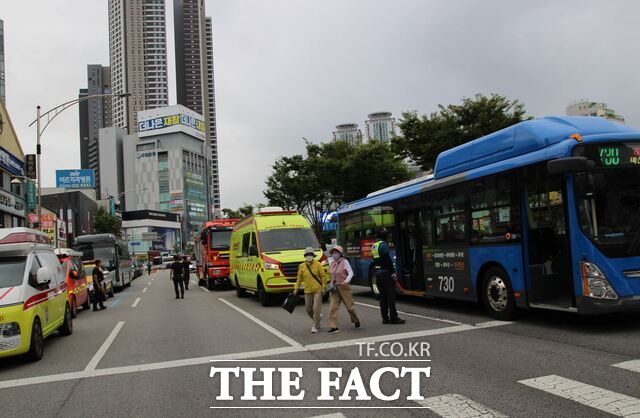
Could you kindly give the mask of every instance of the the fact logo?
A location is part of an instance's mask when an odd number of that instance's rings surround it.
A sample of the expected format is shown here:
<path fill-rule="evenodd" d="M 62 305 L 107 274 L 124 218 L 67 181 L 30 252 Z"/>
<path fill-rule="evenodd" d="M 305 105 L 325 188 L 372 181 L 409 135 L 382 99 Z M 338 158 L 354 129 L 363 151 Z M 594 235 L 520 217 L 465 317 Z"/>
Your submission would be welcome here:
<path fill-rule="evenodd" d="M 216 401 L 297 401 L 315 399 L 321 401 L 395 401 L 399 400 L 418 401 L 425 400 L 420 390 L 425 387 L 423 379 L 431 377 L 430 356 L 430 345 L 425 342 L 410 343 L 388 342 L 374 343 L 364 342 L 358 344 L 359 360 L 327 360 L 327 362 L 341 362 L 345 367 L 312 367 L 313 362 L 324 362 L 324 360 L 270 360 L 281 363 L 300 364 L 300 367 L 225 367 L 211 366 L 210 377 L 215 379 L 217 388 Z M 250 362 L 261 363 L 261 360 L 239 360 L 243 363 Z M 224 365 L 235 360 L 220 360 Z M 231 393 L 233 387 L 238 393 Z"/>

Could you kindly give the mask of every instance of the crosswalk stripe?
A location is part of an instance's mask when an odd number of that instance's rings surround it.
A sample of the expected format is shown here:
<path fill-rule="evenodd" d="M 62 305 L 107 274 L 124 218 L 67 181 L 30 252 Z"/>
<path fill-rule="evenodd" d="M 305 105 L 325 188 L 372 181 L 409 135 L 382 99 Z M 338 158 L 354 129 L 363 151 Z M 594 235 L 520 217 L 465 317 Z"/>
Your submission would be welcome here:
<path fill-rule="evenodd" d="M 323 415 L 311 417 L 309 418 L 346 418 L 346 416 L 344 414 L 340 413 L 334 413 L 332 414 Z"/>
<path fill-rule="evenodd" d="M 493 417 L 498 418 L 505 418 L 506 416 L 481 404 L 463 396 L 458 394 L 446 394 L 444 395 L 427 398 L 421 401 L 417 401 L 418 404 L 430 408 L 433 412 L 442 417 L 449 418 L 473 418 L 478 417 L 489 418 Z"/>
<path fill-rule="evenodd" d="M 555 375 L 550 375 L 537 378 L 518 381 L 520 383 L 579 403 L 616 416 L 628 417 L 629 416 L 640 416 L 640 399 L 601 388 Z"/>
<path fill-rule="evenodd" d="M 622 362 L 620 363 L 614 364 L 611 366 L 615 367 L 632 371 L 636 372 L 640 372 L 640 360 L 632 360 L 630 361 Z"/>

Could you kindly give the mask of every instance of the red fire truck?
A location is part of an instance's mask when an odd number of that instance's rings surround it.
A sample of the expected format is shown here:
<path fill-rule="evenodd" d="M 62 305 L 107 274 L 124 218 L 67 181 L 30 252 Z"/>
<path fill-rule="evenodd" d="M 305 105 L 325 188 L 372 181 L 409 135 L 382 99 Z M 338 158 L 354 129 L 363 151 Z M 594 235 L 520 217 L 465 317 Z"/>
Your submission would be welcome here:
<path fill-rule="evenodd" d="M 207 286 L 210 290 L 218 287 L 230 285 L 229 274 L 230 238 L 234 225 L 240 220 L 236 219 L 218 219 L 205 223 L 199 235 L 197 257 L 198 261 L 197 266 L 197 272 L 200 286 Z"/>

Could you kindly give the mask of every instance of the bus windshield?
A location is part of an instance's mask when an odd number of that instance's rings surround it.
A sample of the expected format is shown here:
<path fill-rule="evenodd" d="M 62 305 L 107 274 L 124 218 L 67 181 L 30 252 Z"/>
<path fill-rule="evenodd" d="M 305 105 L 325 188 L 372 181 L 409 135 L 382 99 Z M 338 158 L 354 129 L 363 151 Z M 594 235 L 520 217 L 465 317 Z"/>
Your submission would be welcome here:
<path fill-rule="evenodd" d="M 74 249 L 83 252 L 82 260 L 85 261 L 100 259 L 104 267 L 111 266 L 117 266 L 116 259 L 116 253 L 115 244 L 103 243 L 101 244 L 81 244 Z"/>
<path fill-rule="evenodd" d="M 320 248 L 319 242 L 311 228 L 287 228 L 285 229 L 276 229 L 260 231 L 260 238 L 261 250 L 264 252 L 273 252 L 291 250 L 303 250 L 307 247 Z"/>
<path fill-rule="evenodd" d="M 25 271 L 26 257 L 6 257 L 4 258 L 0 258 L 0 271 L 3 271 L 0 275 L 0 288 L 4 288 L 18 286 L 22 283 Z"/>
<path fill-rule="evenodd" d="M 210 250 L 226 250 L 230 248 L 230 241 L 232 230 L 211 230 L 210 235 Z"/>
<path fill-rule="evenodd" d="M 575 174 L 576 199 L 581 229 L 607 257 L 617 257 L 640 256 L 640 164 L 640 144 L 606 144 L 604 145 L 588 145 L 580 153 L 596 163 L 596 168 L 585 173 Z M 633 152 L 639 154 L 633 160 Z"/>

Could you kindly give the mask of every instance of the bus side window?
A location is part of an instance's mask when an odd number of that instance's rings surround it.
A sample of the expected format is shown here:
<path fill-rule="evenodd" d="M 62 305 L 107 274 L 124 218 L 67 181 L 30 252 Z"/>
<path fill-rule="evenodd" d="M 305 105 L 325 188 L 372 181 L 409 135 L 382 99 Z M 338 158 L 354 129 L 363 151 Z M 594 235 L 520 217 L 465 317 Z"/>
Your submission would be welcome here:
<path fill-rule="evenodd" d="M 430 248 L 434 248 L 433 222 L 433 217 L 431 208 L 422 208 L 420 211 L 420 215 L 419 219 L 420 223 L 420 229 L 423 235 L 422 238 L 422 243 L 423 247 Z"/>
<path fill-rule="evenodd" d="M 449 243 L 462 242 L 466 240 L 466 215 L 465 206 L 467 190 L 464 184 L 447 188 L 437 193 L 433 203 L 434 215 L 436 222 L 436 236 L 438 244 Z"/>
<path fill-rule="evenodd" d="M 250 241 L 251 237 L 251 233 L 246 233 L 243 235 L 242 242 L 242 257 L 247 257 L 249 252 Z"/>

